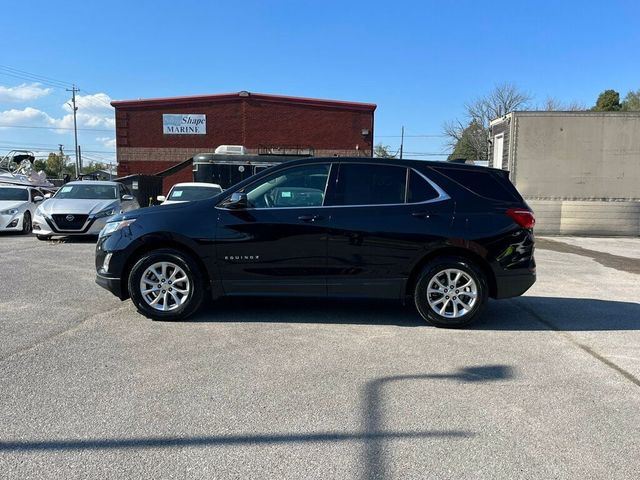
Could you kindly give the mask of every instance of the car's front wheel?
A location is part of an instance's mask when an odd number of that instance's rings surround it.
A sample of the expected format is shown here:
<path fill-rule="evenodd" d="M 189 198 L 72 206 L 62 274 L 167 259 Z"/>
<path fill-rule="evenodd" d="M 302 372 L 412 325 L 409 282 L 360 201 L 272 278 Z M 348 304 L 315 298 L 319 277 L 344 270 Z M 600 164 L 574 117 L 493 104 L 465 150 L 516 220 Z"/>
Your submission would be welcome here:
<path fill-rule="evenodd" d="M 488 291 L 486 278 L 483 272 L 472 262 L 466 259 L 458 257 L 445 257 L 435 260 L 426 265 L 416 284 L 414 298 L 417 310 L 424 319 L 437 327 L 454 328 L 462 327 L 474 320 L 481 310 L 487 299 Z"/>
<path fill-rule="evenodd" d="M 136 262 L 131 271 L 128 280 L 128 288 L 130 296 L 137 309 L 146 316 L 158 320 L 178 320 L 185 319 L 196 311 L 201 305 L 204 295 L 204 282 L 199 267 L 191 257 L 179 251 L 171 249 L 161 249 L 146 253 Z"/>
<path fill-rule="evenodd" d="M 22 231 L 21 233 L 26 235 L 27 234 L 31 233 L 32 229 L 32 223 L 31 216 L 30 212 L 26 211 L 23 217 Z"/>

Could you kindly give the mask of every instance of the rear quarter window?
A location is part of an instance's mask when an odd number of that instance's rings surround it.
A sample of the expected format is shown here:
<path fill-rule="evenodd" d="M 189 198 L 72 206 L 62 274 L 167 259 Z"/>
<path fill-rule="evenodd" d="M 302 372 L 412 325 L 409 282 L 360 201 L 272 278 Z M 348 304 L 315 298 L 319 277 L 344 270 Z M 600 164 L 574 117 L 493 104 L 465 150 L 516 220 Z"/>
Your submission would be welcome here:
<path fill-rule="evenodd" d="M 452 168 L 440 170 L 440 172 L 448 177 L 452 180 L 478 195 L 489 199 L 512 202 L 515 201 L 521 202 L 522 198 L 515 188 L 508 179 L 500 176 L 500 174 L 489 171 L 482 171 Z"/>

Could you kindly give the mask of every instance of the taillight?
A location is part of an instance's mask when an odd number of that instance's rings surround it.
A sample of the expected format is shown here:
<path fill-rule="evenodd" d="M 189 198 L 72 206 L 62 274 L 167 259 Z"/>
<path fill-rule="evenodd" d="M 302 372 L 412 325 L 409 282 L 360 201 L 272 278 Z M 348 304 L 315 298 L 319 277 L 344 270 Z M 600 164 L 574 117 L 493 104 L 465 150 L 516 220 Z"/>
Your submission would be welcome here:
<path fill-rule="evenodd" d="M 515 208 L 511 208 L 506 211 L 507 215 L 514 220 L 517 224 L 523 228 L 528 229 L 533 229 L 535 222 L 535 217 L 532 211 L 521 209 Z"/>

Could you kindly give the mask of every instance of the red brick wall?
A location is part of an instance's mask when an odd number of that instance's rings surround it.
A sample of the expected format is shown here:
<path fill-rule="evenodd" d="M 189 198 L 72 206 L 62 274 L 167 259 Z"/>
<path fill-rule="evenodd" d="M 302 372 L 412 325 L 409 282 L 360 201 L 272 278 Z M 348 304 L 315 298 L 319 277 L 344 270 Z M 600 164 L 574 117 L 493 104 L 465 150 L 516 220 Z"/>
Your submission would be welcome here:
<path fill-rule="evenodd" d="M 225 101 L 206 102 L 202 101 L 190 104 L 142 107 L 116 107 L 116 135 L 118 147 L 179 148 L 195 148 L 200 151 L 211 151 L 221 144 L 243 145 L 254 150 L 261 145 L 298 145 L 321 150 L 355 150 L 357 145 L 359 150 L 371 151 L 373 134 L 363 138 L 361 132 L 363 128 L 373 131 L 373 111 L 342 108 L 259 100 L 249 97 Z M 187 113 L 207 115 L 207 135 L 163 135 L 162 113 Z"/>
<path fill-rule="evenodd" d="M 176 102 L 164 101 L 160 104 L 140 102 L 124 102 L 128 105 L 116 105 L 116 130 L 118 175 L 143 174 L 155 174 L 189 158 L 198 153 L 214 151 L 217 146 L 225 144 L 243 145 L 255 154 L 260 146 L 297 146 L 314 148 L 317 156 L 371 155 L 372 150 L 374 106 L 318 101 L 300 101 L 278 97 L 243 97 L 226 95 L 225 98 L 180 100 Z M 207 135 L 163 135 L 163 113 L 186 114 L 207 114 Z M 164 180 L 165 193 L 175 182 L 192 180 L 192 171 L 190 166 Z M 361 129 L 368 129 L 370 134 L 363 137 Z"/>

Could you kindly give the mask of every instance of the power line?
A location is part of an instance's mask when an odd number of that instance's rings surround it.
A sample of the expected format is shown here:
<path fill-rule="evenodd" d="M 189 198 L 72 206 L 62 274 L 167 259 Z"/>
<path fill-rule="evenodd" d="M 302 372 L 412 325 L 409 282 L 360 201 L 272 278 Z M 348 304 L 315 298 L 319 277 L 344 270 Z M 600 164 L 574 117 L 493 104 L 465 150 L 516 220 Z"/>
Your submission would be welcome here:
<path fill-rule="evenodd" d="M 34 126 L 14 125 L 10 125 L 0 124 L 0 128 L 15 128 L 38 129 L 63 130 L 75 130 L 72 128 L 67 127 L 45 126 Z M 106 129 L 84 128 L 78 128 L 77 131 L 95 131 L 115 133 L 115 129 Z"/>

